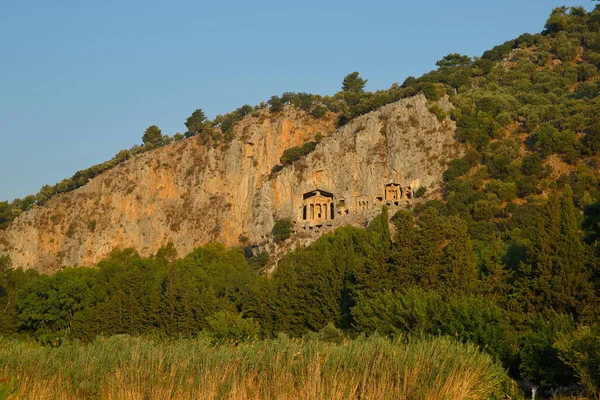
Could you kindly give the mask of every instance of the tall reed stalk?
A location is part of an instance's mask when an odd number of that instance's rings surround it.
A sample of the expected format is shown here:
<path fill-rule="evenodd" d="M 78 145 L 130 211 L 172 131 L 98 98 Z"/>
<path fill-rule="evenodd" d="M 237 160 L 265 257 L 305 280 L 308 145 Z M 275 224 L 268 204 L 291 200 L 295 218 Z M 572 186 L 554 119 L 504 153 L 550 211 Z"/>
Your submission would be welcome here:
<path fill-rule="evenodd" d="M 458 343 L 448 338 L 404 339 L 393 341 L 381 337 L 360 338 L 335 344 L 313 339 L 309 340 L 282 338 L 242 344 L 212 345 L 204 340 L 181 340 L 159 341 L 123 336 L 98 339 L 87 345 L 72 343 L 56 348 L 44 348 L 35 344 L 12 341 L 0 341 L 0 375 L 15 379 L 18 399 L 170 399 L 325 399 L 446 399 L 451 400 L 501 398 L 508 379 L 501 365 L 473 346 Z"/>

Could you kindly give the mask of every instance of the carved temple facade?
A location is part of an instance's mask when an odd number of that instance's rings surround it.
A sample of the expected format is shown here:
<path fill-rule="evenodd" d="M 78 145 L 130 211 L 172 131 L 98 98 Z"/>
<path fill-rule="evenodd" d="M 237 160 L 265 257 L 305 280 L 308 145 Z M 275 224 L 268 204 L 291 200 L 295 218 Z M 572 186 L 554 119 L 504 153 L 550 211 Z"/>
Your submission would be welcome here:
<path fill-rule="evenodd" d="M 299 208 L 298 212 L 297 221 L 307 223 L 309 227 L 313 224 L 318 226 L 325 222 L 328 226 L 338 216 L 343 216 L 352 213 L 361 213 L 375 207 L 379 208 L 383 205 L 390 207 L 399 207 L 409 203 L 412 198 L 412 188 L 409 186 L 403 187 L 398 183 L 394 182 L 390 182 L 383 187 L 383 194 L 375 196 L 361 195 L 352 196 L 348 202 L 345 197 L 335 198 L 334 193 L 329 192 L 318 188 L 303 194 L 302 199 L 302 204 Z"/>
<path fill-rule="evenodd" d="M 332 193 L 319 189 L 303 194 L 302 212 L 301 219 L 305 221 L 322 221 L 335 218 L 335 212 L 334 197 Z"/>

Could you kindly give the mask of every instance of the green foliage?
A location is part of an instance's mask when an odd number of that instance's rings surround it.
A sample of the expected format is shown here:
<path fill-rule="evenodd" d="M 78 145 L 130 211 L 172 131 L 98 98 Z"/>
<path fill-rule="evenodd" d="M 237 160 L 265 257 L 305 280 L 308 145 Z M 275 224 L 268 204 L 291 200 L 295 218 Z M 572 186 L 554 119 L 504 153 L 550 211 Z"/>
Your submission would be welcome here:
<path fill-rule="evenodd" d="M 21 324 L 25 327 L 42 333 L 51 332 L 59 333 L 71 331 L 77 314 L 85 310 L 93 304 L 94 298 L 92 288 L 96 281 L 97 270 L 82 268 L 65 269 L 51 276 L 42 276 L 29 282 L 17 293 L 17 307 Z"/>
<path fill-rule="evenodd" d="M 304 144 L 305 145 L 290 148 L 285 150 L 280 160 L 281 166 L 286 166 L 291 164 L 303 157 L 314 151 L 317 145 L 317 142 L 308 142 Z"/>
<path fill-rule="evenodd" d="M 349 227 L 342 227 L 332 233 L 322 237 L 309 247 L 291 252 L 281 259 L 273 276 L 273 297 L 272 311 L 276 322 L 275 331 L 284 331 L 300 336 L 309 330 L 318 331 L 330 322 L 345 330 L 351 327 L 350 310 L 356 300 L 357 291 L 368 293 L 386 284 L 387 267 L 382 253 L 387 245 L 382 241 L 380 233 Z"/>
<path fill-rule="evenodd" d="M 8 202 L 4 201 L 5 202 L 0 202 L 0 229 L 6 228 L 9 225 L 13 218 L 12 217 L 12 208 L 9 204 Z"/>
<path fill-rule="evenodd" d="M 546 155 L 552 153 L 566 153 L 577 143 L 577 139 L 574 133 L 570 131 L 564 131 L 560 132 L 554 127 L 547 124 L 542 124 L 532 135 L 532 140 L 534 141 L 536 149 Z"/>
<path fill-rule="evenodd" d="M 600 203 L 596 203 L 586 206 L 584 212 L 585 218 L 582 224 L 582 226 L 585 231 L 585 239 L 587 243 L 597 246 L 599 245 L 600 235 Z"/>
<path fill-rule="evenodd" d="M 358 72 L 353 72 L 344 77 L 342 84 L 342 92 L 351 92 L 353 93 L 364 92 L 364 88 L 366 84 L 367 80 L 360 78 Z"/>
<path fill-rule="evenodd" d="M 424 291 L 416 288 L 410 288 L 398 293 L 386 292 L 379 292 L 371 298 L 360 302 L 352 311 L 356 322 L 357 329 L 361 331 L 395 336 L 409 334 L 420 336 L 439 334 L 452 335 L 463 341 L 477 344 L 488 349 L 494 356 L 508 357 L 507 343 L 504 342 L 508 329 L 503 311 L 493 303 L 475 298 L 455 298 L 445 299 L 437 293 Z"/>
<path fill-rule="evenodd" d="M 545 320 L 536 320 L 533 325 L 533 329 L 524 336 L 523 340 L 523 347 L 520 353 L 520 372 L 522 377 L 529 380 L 534 384 L 558 384 L 565 385 L 573 382 L 573 370 L 567 367 L 560 361 L 558 352 L 554 344 L 559 335 L 572 329 L 573 322 L 569 316 L 556 314 Z"/>
<path fill-rule="evenodd" d="M 142 137 L 142 140 L 145 146 L 159 147 L 165 144 L 166 141 L 162 134 L 162 131 L 155 125 L 151 125 L 153 126 L 148 127 Z"/>
<path fill-rule="evenodd" d="M 543 211 L 542 218 L 537 221 L 535 227 L 537 234 L 533 236 L 526 261 L 520 264 L 518 285 L 521 289 L 522 302 L 531 310 L 543 313 L 555 312 L 581 315 L 586 312 L 586 303 L 595 301 L 595 295 L 593 287 L 590 282 L 591 271 L 588 267 L 588 256 L 583 246 L 579 233 L 579 225 L 572 200 L 572 191 L 568 187 L 561 197 L 554 195 L 549 200 Z"/>
<path fill-rule="evenodd" d="M 284 241 L 290 237 L 292 233 L 292 221 L 289 219 L 280 219 L 275 222 L 272 232 L 275 242 L 279 243 Z"/>
<path fill-rule="evenodd" d="M 438 290 L 445 293 L 474 293 L 477 285 L 477 277 L 476 262 L 466 224 L 459 217 L 449 217 L 441 216 L 435 208 L 427 208 L 420 214 L 417 227 L 405 225 L 401 229 L 402 235 L 412 238 L 408 242 L 397 235 L 397 240 L 392 247 L 392 254 L 402 254 L 402 258 L 412 261 L 408 264 L 399 259 L 398 265 L 395 269 L 396 279 L 407 285 L 417 285 L 428 290 Z M 403 249 L 394 248 L 403 245 Z"/>
<path fill-rule="evenodd" d="M 467 66 L 471 65 L 472 61 L 470 57 L 465 55 L 461 55 L 457 53 L 453 53 L 447 55 L 442 59 L 436 62 L 436 65 L 441 68 L 446 68 L 463 66 Z"/>
<path fill-rule="evenodd" d="M 13 281 L 21 284 L 16 296 L 17 307 L 15 311 L 21 329 L 31 331 L 41 340 L 53 342 L 72 337 L 90 340 L 100 334 L 150 334 L 156 332 L 176 336 L 193 336 L 208 326 L 205 318 L 221 310 L 236 313 L 255 308 L 258 277 L 238 250 L 226 250 L 221 245 L 207 245 L 194 251 L 178 261 L 173 248 L 168 246 L 160 250 L 154 258 L 143 258 L 130 250 L 113 252 L 109 258 L 98 264 L 99 269 L 76 268 L 66 269 L 51 276 L 22 275 L 18 270 L 13 273 Z M 15 332 L 14 322 L 5 327 Z M 14 288 L 7 293 L 14 298 Z M 0 296 L 0 306 L 3 300 Z"/>
<path fill-rule="evenodd" d="M 469 150 L 465 156 L 461 158 L 457 159 L 451 161 L 449 167 L 444 174 L 444 179 L 447 181 L 451 181 L 465 174 L 471 168 L 475 166 L 480 160 L 481 156 L 477 152 L 473 150 Z"/>
<path fill-rule="evenodd" d="M 281 99 L 277 96 L 272 96 L 269 100 L 268 102 L 269 108 L 271 112 L 279 112 L 283 110 L 284 104 L 283 100 Z"/>
<path fill-rule="evenodd" d="M 213 340 L 220 341 L 242 341 L 256 339 L 259 333 L 259 327 L 257 323 L 250 319 L 246 319 L 237 314 L 222 310 L 217 312 L 206 319 L 207 325 L 207 333 Z"/>
<path fill-rule="evenodd" d="M 196 109 L 186 120 L 185 125 L 188 129 L 184 136 L 189 137 L 201 134 L 205 129 L 205 123 L 207 119 L 205 113 L 200 109 Z"/>
<path fill-rule="evenodd" d="M 0 379 L 0 400 L 8 400 L 12 398 L 16 391 L 15 383 L 12 379 L 8 378 L 3 378 L 5 379 Z"/>
<path fill-rule="evenodd" d="M 385 243 L 391 243 L 391 238 L 389 226 L 389 217 L 387 205 L 382 207 L 382 212 L 369 223 L 368 230 L 374 232 L 380 236 L 381 240 Z"/>
<path fill-rule="evenodd" d="M 13 335 L 18 332 L 21 322 L 19 319 L 16 303 L 17 299 L 17 292 L 31 280 L 35 279 L 39 275 L 33 270 L 24 271 L 20 269 L 13 269 L 9 258 L 0 254 L 0 335 L 4 335 L 8 336 Z"/>
<path fill-rule="evenodd" d="M 559 336 L 555 342 L 555 348 L 558 349 L 560 359 L 566 364 L 573 368 L 580 383 L 590 395 L 598 396 L 600 392 L 600 325 L 595 325 L 589 326 L 580 326 L 575 330 L 563 333 Z"/>
<path fill-rule="evenodd" d="M 410 333 L 420 335 L 438 333 L 437 331 L 440 320 L 445 314 L 442 309 L 445 304 L 440 295 L 434 293 L 430 294 L 422 290 L 416 289 L 407 289 L 401 293 L 383 292 L 376 293 L 373 297 L 359 302 L 352 312 L 355 320 L 357 329 L 368 333 L 377 333 L 387 336 L 396 336 Z"/>
<path fill-rule="evenodd" d="M 336 328 L 333 324 L 329 323 L 323 328 L 319 332 L 319 339 L 325 342 L 340 344 L 343 342 L 344 338 L 343 332 Z"/>
<path fill-rule="evenodd" d="M 429 109 L 430 112 L 434 114 L 439 122 L 443 121 L 447 116 L 448 116 L 446 112 L 443 111 L 441 107 L 440 108 L 437 104 L 433 104 Z"/>
<path fill-rule="evenodd" d="M 264 251 L 263 251 L 254 256 L 250 257 L 247 261 L 249 265 L 250 266 L 255 270 L 259 270 L 265 266 L 268 261 L 270 256 L 268 252 Z"/>
<path fill-rule="evenodd" d="M 501 201 L 510 201 L 514 200 L 517 196 L 517 185 L 513 182 L 504 182 L 500 180 L 493 180 L 486 184 L 486 192 L 492 193 L 494 195 Z"/>
<path fill-rule="evenodd" d="M 310 114 L 315 118 L 319 119 L 323 117 L 326 113 L 328 110 L 327 108 L 323 106 L 317 105 L 311 110 Z"/>

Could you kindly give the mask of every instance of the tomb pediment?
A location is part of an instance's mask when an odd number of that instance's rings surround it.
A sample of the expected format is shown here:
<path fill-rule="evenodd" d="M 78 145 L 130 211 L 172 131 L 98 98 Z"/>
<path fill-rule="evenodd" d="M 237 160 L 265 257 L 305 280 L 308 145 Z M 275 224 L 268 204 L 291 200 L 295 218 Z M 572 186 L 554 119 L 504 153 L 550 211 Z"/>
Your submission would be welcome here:
<path fill-rule="evenodd" d="M 320 195 L 320 196 L 324 197 L 333 198 L 334 197 L 332 193 L 320 189 L 316 189 L 314 190 L 303 194 L 303 200 L 305 200 L 314 196 Z"/>

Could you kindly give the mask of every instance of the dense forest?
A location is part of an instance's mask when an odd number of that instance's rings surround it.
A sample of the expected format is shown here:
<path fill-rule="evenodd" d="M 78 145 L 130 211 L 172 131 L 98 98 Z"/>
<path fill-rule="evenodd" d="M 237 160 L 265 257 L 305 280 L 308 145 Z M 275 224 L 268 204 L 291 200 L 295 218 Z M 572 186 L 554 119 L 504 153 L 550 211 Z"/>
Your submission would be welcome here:
<path fill-rule="evenodd" d="M 275 337 L 279 332 L 298 337 L 331 325 L 348 335 L 448 335 L 476 345 L 500 360 L 514 379 L 526 379 L 537 385 L 582 385 L 590 393 L 600 392 L 600 193 L 599 189 L 600 153 L 600 5 L 589 13 L 578 7 L 554 9 L 541 34 L 524 34 L 474 58 L 452 53 L 437 62 L 437 70 L 382 91 L 366 92 L 358 72 L 345 77 L 341 91 L 333 96 L 286 93 L 256 107 L 246 106 L 209 122 L 199 109 L 188 119 L 186 136 L 201 136 L 209 145 L 228 145 L 234 124 L 245 115 L 265 109 L 275 114 L 289 103 L 318 117 L 326 112 L 336 113 L 339 125 L 390 102 L 422 92 L 431 102 L 431 110 L 439 118 L 456 120 L 456 137 L 467 149 L 465 157 L 451 161 L 446 172 L 444 197 L 389 216 L 387 208 L 365 228 L 343 227 L 303 249 L 286 254 L 272 276 L 261 275 L 264 257 L 245 258 L 242 249 L 227 249 L 217 244 L 205 245 L 180 258 L 169 245 L 150 258 L 142 258 L 134 250 L 117 250 L 95 268 L 68 268 L 51 276 L 11 269 L 8 257 L 0 260 L 0 335 L 29 335 L 50 346 L 74 339 L 89 341 L 100 335 L 128 334 L 167 337 L 193 337 L 205 334 L 217 341 Z M 45 201 L 38 195 L 11 203 L 0 203 L 0 225 L 6 225 L 20 212 Z M 166 143 L 157 127 L 150 127 L 143 139 L 148 149 Z M 434 103 L 446 95 L 455 107 L 449 116 Z M 62 189 L 52 189 L 52 194 L 72 189 L 93 176 L 92 172 Z"/>

